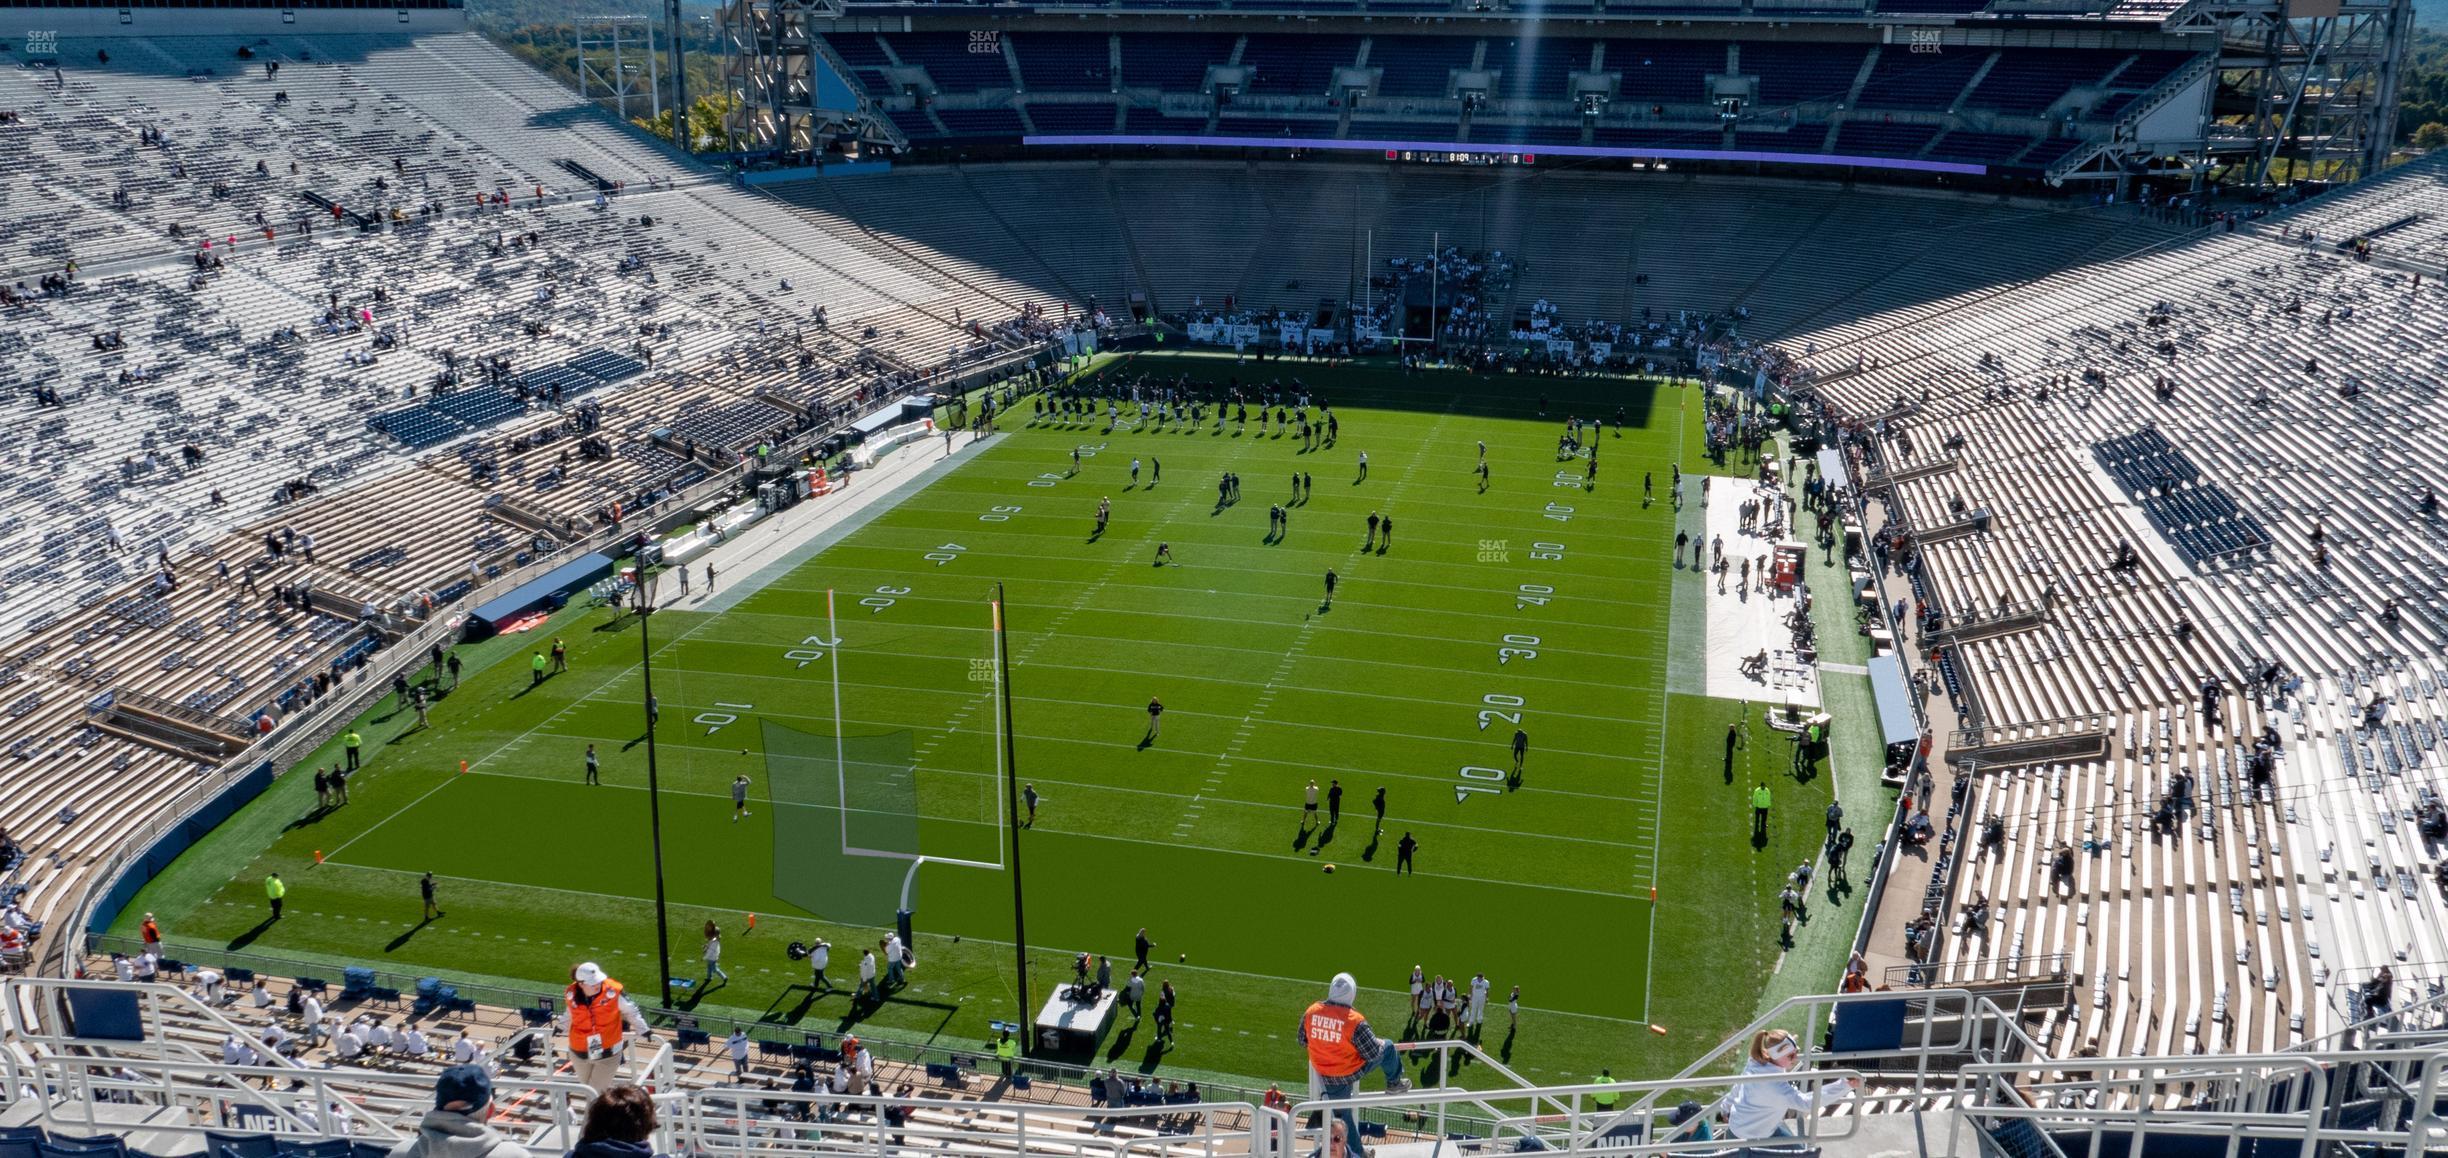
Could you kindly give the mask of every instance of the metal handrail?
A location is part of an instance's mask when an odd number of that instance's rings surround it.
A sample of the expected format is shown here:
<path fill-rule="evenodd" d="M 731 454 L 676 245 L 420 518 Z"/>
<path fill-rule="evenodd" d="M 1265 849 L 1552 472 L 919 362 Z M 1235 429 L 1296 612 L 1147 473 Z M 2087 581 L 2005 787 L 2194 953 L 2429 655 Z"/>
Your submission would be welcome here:
<path fill-rule="evenodd" d="M 773 1155 L 871 1153 L 881 1155 L 984 1141 L 970 1125 L 985 1117 L 1009 1128 L 997 1132 L 996 1143 L 1022 1155 L 1064 1155 L 1073 1158 L 1123 1158 L 1151 1144 L 1174 1156 L 1270 1155 L 1278 1133 L 1256 1105 L 1245 1102 L 1209 1102 L 1148 1106 L 1071 1106 L 1013 1102 L 948 1102 L 939 1098 L 717 1087 L 682 1092 L 668 1099 L 668 1114 L 683 1151 L 709 1158 L 768 1158 Z M 915 1113 L 957 1107 L 965 1118 L 953 1127 L 920 1120 Z M 912 1117 L 896 1127 L 883 1121 L 885 1109 L 912 1110 Z M 1158 1131 L 1135 1123 L 1150 1118 L 1188 1120 Z M 1227 1125 L 1235 1117 L 1246 1125 Z"/>
<path fill-rule="evenodd" d="M 2048 1052 L 2026 1033 L 2011 1014 L 1982 995 L 1962 988 L 1798 996 L 1785 999 L 1727 1037 L 1717 1048 L 1691 1062 L 1670 1081 L 1704 1080 L 1703 1071 L 1739 1063 L 1736 1052 L 1747 1048 L 1752 1035 L 1771 1028 L 1786 1028 L 1802 1042 L 1826 1040 L 1844 1006 L 1909 1002 L 1921 1012 L 1919 1041 L 1900 1043 L 1896 1049 L 1841 1053 L 1845 1061 L 1908 1059 L 1916 1063 L 1911 1071 L 1916 1089 L 1928 1087 L 1935 1058 L 1969 1056 L 1987 1061 L 2011 1057 L 2046 1058 Z M 1933 1031 L 1946 1018 L 1954 1020 L 1956 1031 L 1951 1040 L 1942 1040 Z M 1938 1072 L 1953 1073 L 1953 1062 Z M 1994 1034 L 1984 1033 L 1984 1027 L 1995 1027 Z M 1644 1100 L 1634 1108 L 1649 1108 Z M 1882 1072 L 1895 1077 L 1903 1071 Z"/>
<path fill-rule="evenodd" d="M 1955 960 L 1887 966 L 1884 971 L 1884 983 L 1899 988 L 1968 988 L 1970 983 L 2006 985 L 2042 983 L 2053 977 L 2062 977 L 2072 972 L 2072 955 L 2065 952 L 2048 952 L 2001 958 L 1991 958 L 1970 962 Z M 1984 982 L 1963 976 L 1957 967 L 1974 965 L 2006 974 L 1997 982 Z"/>
<path fill-rule="evenodd" d="M 1952 1134 L 1974 1116 L 2031 1123 L 2036 1131 L 2087 1134 L 2082 1152 L 2100 1157 L 2114 1147 L 2139 1155 L 2151 1134 L 2226 1138 L 2228 1154 L 2248 1152 L 2248 1141 L 2287 1143 L 2306 1155 L 2403 1145 L 2408 1158 L 2424 1153 L 2440 1121 L 2438 1103 L 2448 1088 L 2448 1049 L 2404 1049 L 2320 1055 L 2273 1053 L 2212 1056 L 2064 1060 L 1966 1065 L 1961 1072 L 1972 1085 Z M 2336 1094 L 2352 1092 L 2339 1070 L 2349 1067 L 2386 1073 L 2387 1067 L 2410 1068 L 2414 1081 L 2392 1083 L 2410 1111 L 2401 1128 L 2355 1128 L 2324 1124 Z M 2085 1076 L 2070 1079 L 2063 1071 L 2078 1065 Z M 2045 1079 L 2048 1070 L 2059 1071 L 2058 1080 Z"/>
<path fill-rule="evenodd" d="M 1598 1083 L 1492 1091 L 1445 1089 L 1358 1095 L 1343 1099 L 1312 1098 L 1292 1107 L 1282 1154 L 1319 1154 L 1330 1137 L 1331 1121 L 1343 1112 L 1389 1117 L 1436 1138 L 1442 1147 L 1483 1141 L 1491 1154 L 1526 1150 L 1571 1154 L 1601 1152 L 1612 1155 L 1722 1154 L 1732 1145 L 1720 1129 L 1703 1139 L 1668 1123 L 1676 1105 L 1685 1099 L 1703 1102 L 1705 1119 L 1719 1115 L 1737 1090 L 1751 1086 L 1792 1085 L 1817 1105 L 1830 1087 L 1842 1084 L 1858 1087 L 1867 1075 L 1856 1068 L 1817 1068 L 1787 1072 L 1726 1074 L 1632 1082 Z M 1861 1116 L 1814 1113 L 1799 1116 L 1791 1144 L 1805 1147 L 1852 1138 L 1858 1133 Z M 1526 1100 L 1528 1113 L 1492 1115 L 1486 1136 L 1455 1134 L 1451 1109 Z"/>

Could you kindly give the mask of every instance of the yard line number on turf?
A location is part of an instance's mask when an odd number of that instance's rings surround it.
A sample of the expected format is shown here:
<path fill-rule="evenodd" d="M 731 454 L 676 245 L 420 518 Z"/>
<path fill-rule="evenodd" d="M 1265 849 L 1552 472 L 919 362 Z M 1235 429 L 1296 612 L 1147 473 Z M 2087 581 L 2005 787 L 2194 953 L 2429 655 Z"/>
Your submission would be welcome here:
<path fill-rule="evenodd" d="M 820 635 L 811 635 L 803 639 L 798 646 L 784 651 L 783 656 L 786 660 L 794 662 L 798 668 L 803 669 L 811 663 L 823 658 L 826 652 L 822 649 L 839 646 L 838 639 L 828 639 Z"/>
<path fill-rule="evenodd" d="M 723 727 L 739 720 L 736 714 L 720 711 L 707 711 L 694 716 L 694 722 L 707 726 L 706 735 L 712 735 Z M 740 711 L 751 711 L 754 704 L 717 702 L 714 708 L 733 709 Z"/>
<path fill-rule="evenodd" d="M 1477 729 L 1483 733 L 1498 722 L 1519 729 L 1526 715 L 1526 700 L 1520 695 L 1491 692 L 1482 697 L 1483 706 L 1476 711 Z M 1502 794 L 1511 777 L 1505 770 L 1466 764 L 1458 769 L 1455 790 L 1457 804 L 1476 794 Z M 1535 660 L 1542 637 L 1519 632 L 1503 635 L 1497 658 L 1501 667 L 1515 660 Z M 1518 583 L 1515 595 L 1517 612 L 1547 606 L 1556 595 L 1556 588 L 1550 584 Z M 1533 542 L 1530 558 L 1534 561 L 1561 561 L 1568 548 L 1559 542 Z M 1546 518 L 1559 522 L 1569 522 L 1576 509 L 1570 506 L 1549 501 L 1541 513 Z M 1501 562 L 1506 557 L 1500 552 L 1492 557 L 1483 552 L 1483 560 Z"/>

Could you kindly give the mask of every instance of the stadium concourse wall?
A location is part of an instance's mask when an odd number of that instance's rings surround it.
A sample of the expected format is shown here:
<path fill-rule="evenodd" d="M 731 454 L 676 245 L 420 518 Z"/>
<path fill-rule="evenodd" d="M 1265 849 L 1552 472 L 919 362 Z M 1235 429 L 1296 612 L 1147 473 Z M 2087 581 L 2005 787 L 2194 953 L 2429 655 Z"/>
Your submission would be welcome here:
<path fill-rule="evenodd" d="M 225 772 L 217 787 L 190 809 L 178 813 L 132 856 L 128 857 L 103 891 L 93 902 L 84 929 L 89 935 L 101 932 L 117 919 L 140 890 L 171 865 L 184 852 L 271 786 L 277 774 L 270 758 L 262 758 L 235 775 Z"/>

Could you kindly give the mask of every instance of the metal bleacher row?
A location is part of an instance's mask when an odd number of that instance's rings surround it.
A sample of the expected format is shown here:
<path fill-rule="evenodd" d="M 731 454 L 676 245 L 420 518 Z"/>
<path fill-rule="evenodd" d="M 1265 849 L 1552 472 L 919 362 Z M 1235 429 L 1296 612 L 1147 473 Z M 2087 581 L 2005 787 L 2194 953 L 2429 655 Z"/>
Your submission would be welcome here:
<path fill-rule="evenodd" d="M 498 1093 L 491 1125 L 508 1137 L 550 1137 L 569 1108 L 565 1096 L 536 1097 L 537 1089 L 570 1080 L 553 1040 L 559 1023 L 534 1006 L 516 1008 L 378 987 L 350 987 L 334 979 L 282 976 L 235 967 L 211 972 L 172 961 L 158 980 L 186 992 L 147 1002 L 148 1048 L 171 1061 L 247 1065 L 231 1045 L 255 1052 L 251 1067 L 229 1071 L 263 1078 L 261 1095 L 247 1086 L 217 1102 L 200 1121 L 193 1107 L 135 1117 L 114 1136 L 65 1135 L 61 1147 L 153 1143 L 159 1153 L 205 1152 L 212 1158 L 350 1158 L 382 1152 L 430 1106 L 431 1080 L 446 1067 L 472 1058 L 493 1072 Z M 923 1102 L 909 1122 L 915 1131 L 956 1130 L 986 1139 L 1031 1132 L 1030 1153 L 1071 1153 L 1073 1142 L 1167 1156 L 1192 1096 L 1132 1095 L 1113 1104 L 1150 1107 L 1150 1113 L 1108 1121 L 1012 1120 L 1029 1107 L 1086 1107 L 1104 1102 L 1104 1090 L 1068 1080 L 999 1081 L 979 1070 L 980 1059 L 937 1052 L 932 1059 L 873 1058 L 874 1078 L 884 1092 L 906 1088 Z M 839 1048 L 806 1045 L 804 1033 L 780 1041 L 759 1027 L 745 1066 L 735 1071 L 721 1029 L 681 1029 L 639 1046 L 630 1078 L 666 1094 L 706 1090 L 737 1091 L 743 1132 L 793 1113 L 793 1104 L 764 1105 L 758 1094 L 790 1090 L 796 1068 L 813 1063 L 825 1074 L 843 1057 Z M 366 1034 L 377 1023 L 393 1034 L 420 1033 L 422 1053 L 401 1044 L 342 1052 L 340 1033 Z M 115 963 L 98 957 L 88 963 L 95 977 L 112 977 Z M 0 1152 L 21 1139 L 0 1127 Z M 1247 1127 L 1243 1115 L 1217 1125 Z"/>
<path fill-rule="evenodd" d="M 2420 505 L 2447 456 L 2437 361 L 2413 355 L 2448 338 L 2448 301 L 2435 278 L 2417 279 L 2384 236 L 2367 262 L 2337 248 L 2357 224 L 2448 215 L 2448 166 L 2430 159 L 2231 232 L 2203 233 L 1980 295 L 1787 335 L 1822 399 L 1863 423 L 1851 439 L 1858 460 L 1876 458 L 1872 510 L 1918 535 L 1950 524 L 1966 504 L 1993 512 L 1988 527 L 1922 544 L 1915 581 L 1950 617 L 2016 601 L 2050 600 L 2049 621 L 2028 630 L 1943 642 L 1959 715 L 2004 731 L 2092 715 L 2106 722 L 2105 756 L 2075 760 L 1958 754 L 1972 816 L 2003 821 L 2003 843 L 1967 850 L 1947 897 L 1950 917 L 1984 897 L 1992 906 L 1985 936 L 1949 932 L 1943 953 L 1957 970 L 1999 978 L 2042 955 L 2065 954 L 2078 1000 L 2051 1030 L 2056 1049 L 2179 1053 L 2297 1046 L 2357 1020 L 2364 983 L 2390 966 L 2401 1004 L 2448 992 L 2440 839 L 2422 832 L 2441 797 L 2448 681 L 2436 659 L 2447 618 L 2448 528 Z M 2255 800 L 2244 765 L 2266 727 L 2284 747 L 2271 795 Z M 2155 832 L 2151 817 L 2181 772 L 2193 785 L 2172 831 Z M 2049 865 L 2061 844 L 2075 851 L 2074 881 L 2054 888 Z M 2120 543 L 2136 550 L 2131 566 L 2114 566 Z M 1928 466 L 1882 487 L 1877 477 Z"/>

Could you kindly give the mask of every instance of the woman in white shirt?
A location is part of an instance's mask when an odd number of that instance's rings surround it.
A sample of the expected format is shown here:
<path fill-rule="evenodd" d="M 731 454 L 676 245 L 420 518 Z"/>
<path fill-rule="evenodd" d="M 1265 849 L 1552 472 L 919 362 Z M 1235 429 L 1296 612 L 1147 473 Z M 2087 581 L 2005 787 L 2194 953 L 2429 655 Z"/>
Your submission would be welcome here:
<path fill-rule="evenodd" d="M 1850 1096 L 1853 1084 L 1847 1079 L 1821 1084 L 1814 1095 L 1805 1093 L 1792 1081 L 1754 1081 L 1735 1086 L 1725 1102 L 1729 1131 L 1737 1138 L 1745 1141 L 1792 1135 L 1784 1120 L 1791 1114 L 1808 1114 Z M 1755 1034 L 1750 1047 L 1750 1058 L 1743 1075 L 1781 1074 L 1795 1071 L 1802 1061 L 1801 1047 L 1790 1032 L 1774 1028 Z"/>

